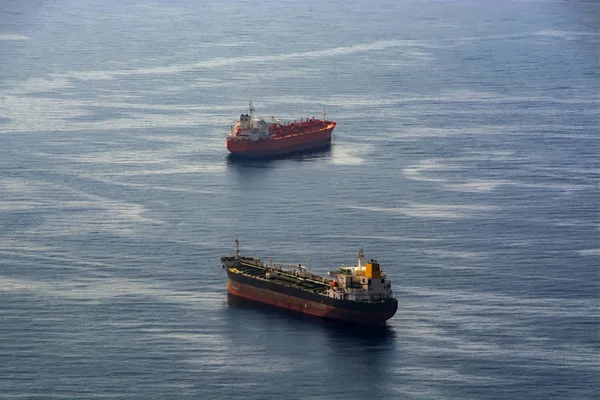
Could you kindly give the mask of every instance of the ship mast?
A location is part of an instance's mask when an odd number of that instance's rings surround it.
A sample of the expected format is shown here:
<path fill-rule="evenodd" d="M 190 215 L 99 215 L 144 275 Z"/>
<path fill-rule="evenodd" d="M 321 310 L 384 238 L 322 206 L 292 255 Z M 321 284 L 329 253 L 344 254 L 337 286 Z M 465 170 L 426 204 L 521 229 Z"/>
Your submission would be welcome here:
<path fill-rule="evenodd" d="M 239 240 L 237 239 L 235 240 L 236 250 L 236 259 L 239 259 Z"/>
<path fill-rule="evenodd" d="M 254 120 L 254 113 L 255 109 L 252 103 L 253 102 L 249 102 L 249 109 L 251 118 L 251 122 L 255 121 Z"/>
<path fill-rule="evenodd" d="M 324 106 L 323 111 L 323 122 L 327 121 L 326 120 L 326 110 Z"/>
<path fill-rule="evenodd" d="M 359 268 L 363 268 L 362 261 L 364 258 L 364 253 L 363 249 L 360 249 L 357 254 L 358 262 L 357 267 Z"/>

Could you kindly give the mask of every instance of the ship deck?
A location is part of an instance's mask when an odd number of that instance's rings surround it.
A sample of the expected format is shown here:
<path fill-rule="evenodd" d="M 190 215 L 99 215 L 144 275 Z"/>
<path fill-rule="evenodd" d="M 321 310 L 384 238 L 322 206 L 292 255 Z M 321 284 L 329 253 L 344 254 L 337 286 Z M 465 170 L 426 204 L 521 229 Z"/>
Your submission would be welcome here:
<path fill-rule="evenodd" d="M 286 286 L 296 287 L 305 290 L 318 293 L 323 293 L 329 289 L 329 284 L 323 278 L 314 276 L 308 277 L 297 275 L 291 272 L 275 268 L 268 267 L 261 263 L 254 260 L 246 260 L 242 259 L 236 262 L 233 268 L 239 273 L 256 278 L 274 282 Z M 266 273 L 276 273 L 280 276 L 276 278 L 268 278 Z"/>

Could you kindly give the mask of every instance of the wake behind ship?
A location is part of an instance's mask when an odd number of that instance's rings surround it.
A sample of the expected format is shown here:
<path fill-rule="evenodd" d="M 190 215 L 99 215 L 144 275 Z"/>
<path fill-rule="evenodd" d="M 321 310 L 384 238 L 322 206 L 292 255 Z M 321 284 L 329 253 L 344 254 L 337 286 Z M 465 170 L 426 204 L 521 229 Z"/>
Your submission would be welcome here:
<path fill-rule="evenodd" d="M 267 122 L 263 119 L 255 119 L 254 114 L 255 109 L 250 102 L 249 114 L 241 114 L 239 121 L 234 121 L 226 141 L 227 149 L 234 155 L 238 156 L 258 158 L 279 156 L 304 151 L 313 150 L 331 146 L 332 133 L 337 123 L 325 120 L 325 111 L 321 120 L 314 118 L 302 119 L 298 122 L 280 123 L 279 119 L 273 117 L 273 122 Z"/>
<path fill-rule="evenodd" d="M 391 284 L 375 259 L 365 263 L 362 248 L 358 253 L 358 262 L 356 266 L 343 266 L 336 270 L 328 273 L 329 277 L 323 277 L 312 274 L 309 269 L 301 264 L 275 264 L 271 262 L 266 264 L 258 258 L 239 256 L 239 243 L 236 239 L 236 256 L 224 256 L 220 258 L 223 268 L 227 270 L 228 281 L 227 286 L 228 292 L 232 295 L 303 313 L 334 320 L 370 325 L 384 325 L 397 311 L 398 302 L 393 296 Z M 296 266 L 293 270 L 281 268 L 290 265 Z"/>

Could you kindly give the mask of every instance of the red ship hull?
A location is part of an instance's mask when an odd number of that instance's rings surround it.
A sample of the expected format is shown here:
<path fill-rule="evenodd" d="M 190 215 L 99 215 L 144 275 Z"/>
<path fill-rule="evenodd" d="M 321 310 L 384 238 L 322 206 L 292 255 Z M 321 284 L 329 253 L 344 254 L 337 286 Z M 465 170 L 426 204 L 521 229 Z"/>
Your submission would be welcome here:
<path fill-rule="evenodd" d="M 347 322 L 378 326 L 384 326 L 386 322 L 395 312 L 384 311 L 376 313 L 344 309 L 314 301 L 293 296 L 263 288 L 261 288 L 235 281 L 229 280 L 227 285 L 228 293 L 235 296 L 306 314 L 329 319 Z"/>
<path fill-rule="evenodd" d="M 328 123 L 319 129 L 298 133 L 281 134 L 262 140 L 240 140 L 229 136 L 226 140 L 227 148 L 233 155 L 258 158 L 273 156 L 279 156 L 287 154 L 327 147 L 331 145 L 332 132 L 336 125 L 336 122 L 326 122 Z"/>

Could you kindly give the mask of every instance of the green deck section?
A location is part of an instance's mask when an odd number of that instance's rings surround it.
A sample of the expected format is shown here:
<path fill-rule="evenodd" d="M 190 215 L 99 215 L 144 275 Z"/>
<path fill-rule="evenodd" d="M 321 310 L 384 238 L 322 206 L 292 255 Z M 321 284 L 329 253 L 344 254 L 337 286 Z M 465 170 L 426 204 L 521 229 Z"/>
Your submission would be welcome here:
<path fill-rule="evenodd" d="M 260 260 L 252 259 L 245 259 L 243 258 L 235 263 L 234 267 L 238 269 L 241 273 L 258 278 L 273 281 L 285 285 L 289 285 L 313 292 L 323 292 L 329 289 L 329 284 L 326 282 L 301 276 L 295 275 L 291 272 L 265 266 Z M 267 278 L 267 273 L 276 273 L 280 276 L 277 278 Z M 314 278 L 322 279 L 319 276 Z"/>

